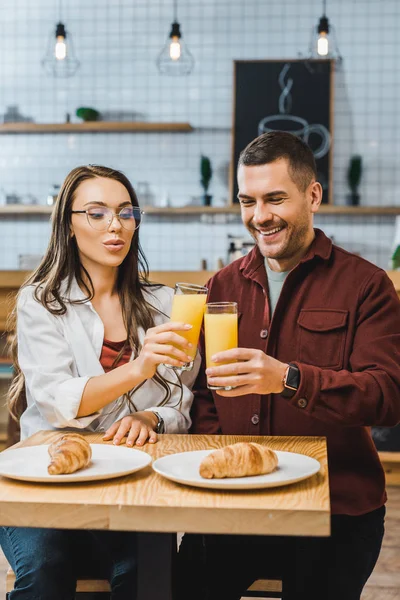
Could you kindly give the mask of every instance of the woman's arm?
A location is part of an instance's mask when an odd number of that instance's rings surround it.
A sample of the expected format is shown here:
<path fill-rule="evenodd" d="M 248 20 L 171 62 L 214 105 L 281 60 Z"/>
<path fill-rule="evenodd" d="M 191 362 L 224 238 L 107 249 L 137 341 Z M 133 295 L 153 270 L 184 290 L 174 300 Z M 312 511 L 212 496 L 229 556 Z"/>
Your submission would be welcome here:
<path fill-rule="evenodd" d="M 153 377 L 159 364 L 166 363 L 179 367 L 192 358 L 173 344 L 183 348 L 189 348 L 187 340 L 179 335 L 179 331 L 184 331 L 192 327 L 183 323 L 168 322 L 149 329 L 145 335 L 140 353 L 136 359 L 114 369 L 106 374 L 90 378 L 85 386 L 77 415 L 79 417 L 88 415 L 102 408 L 122 395 L 126 393 L 144 381 Z"/>
<path fill-rule="evenodd" d="M 164 422 L 164 433 L 187 433 L 191 425 L 190 412 L 194 396 L 190 390 L 198 373 L 200 364 L 200 356 L 197 352 L 192 371 L 184 371 L 181 377 L 182 388 L 171 385 L 171 395 L 167 403 L 162 406 L 155 405 L 122 418 L 115 422 L 106 432 L 103 438 L 105 440 L 112 440 L 117 446 L 126 437 L 127 446 L 142 445 L 148 440 L 151 444 L 157 441 L 155 430 L 158 420 L 156 413 L 161 416 Z M 154 382 L 147 383 L 155 387 L 147 389 L 149 397 L 158 397 L 159 391 Z M 179 382 L 171 371 L 170 376 L 174 383 Z"/>
<path fill-rule="evenodd" d="M 106 374 L 77 376 L 73 369 L 74 358 L 61 326 L 59 318 L 53 315 L 34 299 L 32 287 L 24 289 L 18 302 L 17 313 L 18 359 L 27 385 L 35 403 L 45 419 L 54 427 L 61 428 L 69 427 L 84 428 L 99 416 L 99 410 L 146 379 L 152 377 L 158 364 L 167 360 L 171 364 L 180 365 L 188 360 L 187 355 L 169 344 L 178 340 L 182 347 L 187 341 L 172 330 L 185 329 L 183 324 L 165 324 L 148 331 L 140 354 L 137 359 Z M 169 356 L 179 357 L 174 359 Z"/>

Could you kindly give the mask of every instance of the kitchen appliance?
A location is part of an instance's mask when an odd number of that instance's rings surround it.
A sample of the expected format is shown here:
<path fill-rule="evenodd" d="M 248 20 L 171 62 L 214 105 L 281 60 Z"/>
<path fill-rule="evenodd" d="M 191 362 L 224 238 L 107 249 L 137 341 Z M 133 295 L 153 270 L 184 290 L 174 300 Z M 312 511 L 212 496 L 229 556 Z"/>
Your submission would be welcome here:
<path fill-rule="evenodd" d="M 237 259 L 242 257 L 246 255 L 254 246 L 254 241 L 248 238 L 228 234 L 229 245 L 228 246 L 228 263 L 230 263 Z"/>

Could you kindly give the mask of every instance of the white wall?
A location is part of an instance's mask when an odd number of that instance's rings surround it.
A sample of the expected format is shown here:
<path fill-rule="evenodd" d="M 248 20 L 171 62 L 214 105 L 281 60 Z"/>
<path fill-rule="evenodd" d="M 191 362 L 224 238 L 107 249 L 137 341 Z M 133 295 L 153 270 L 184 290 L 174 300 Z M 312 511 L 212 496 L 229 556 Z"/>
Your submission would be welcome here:
<path fill-rule="evenodd" d="M 172 0 L 63 0 L 63 19 L 73 36 L 81 67 L 74 78 L 66 80 L 49 79 L 40 66 L 48 38 L 58 19 L 58 0 L 3 0 L 0 5 L 0 115 L 7 106 L 17 104 L 21 112 L 39 122 L 64 122 L 67 111 L 73 115 L 78 106 L 92 106 L 101 111 L 120 110 L 139 113 L 148 121 L 189 121 L 196 129 L 191 133 L 35 135 L 2 135 L 0 139 L 0 187 L 7 193 L 32 194 L 43 203 L 50 185 L 61 182 L 71 167 L 86 163 L 98 163 L 123 169 L 134 183 L 147 181 L 156 201 L 168 194 L 173 205 L 185 205 L 202 192 L 199 183 L 199 160 L 201 152 L 211 157 L 215 172 L 211 190 L 216 206 L 225 203 L 228 197 L 227 168 L 231 150 L 232 87 L 233 59 L 291 58 L 307 52 L 312 26 L 318 22 L 323 4 L 318 0 L 180 0 L 179 17 L 185 39 L 196 60 L 194 72 L 186 78 L 169 78 L 158 74 L 154 61 L 165 41 L 172 18 Z M 396 0 L 329 0 L 327 14 L 336 27 L 340 49 L 344 59 L 336 78 L 334 118 L 334 195 L 336 204 L 344 204 L 346 192 L 345 173 L 350 155 L 361 152 L 363 158 L 362 205 L 400 205 L 396 192 L 400 183 L 399 157 L 400 153 L 400 81 L 398 31 L 400 24 L 400 2 Z M 175 222 L 150 216 L 140 235 L 152 269 L 199 268 L 200 258 L 208 258 L 210 268 L 215 268 L 217 258 L 226 256 L 227 234 L 242 231 L 238 219 L 214 218 L 211 223 L 182 217 Z M 340 243 L 386 268 L 393 234 L 393 219 L 386 217 L 344 217 L 320 216 L 316 222 Z M 2 217 L 0 224 L 0 269 L 17 268 L 19 254 L 44 252 L 48 238 L 48 218 Z"/>

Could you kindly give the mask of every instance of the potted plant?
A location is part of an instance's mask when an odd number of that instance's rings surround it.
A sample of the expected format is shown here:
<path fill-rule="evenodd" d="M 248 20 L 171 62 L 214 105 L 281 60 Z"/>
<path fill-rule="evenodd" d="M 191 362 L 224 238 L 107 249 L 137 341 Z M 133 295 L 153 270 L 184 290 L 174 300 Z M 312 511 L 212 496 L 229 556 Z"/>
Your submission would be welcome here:
<path fill-rule="evenodd" d="M 362 174 L 362 157 L 359 155 L 353 155 L 350 160 L 350 161 L 347 173 L 347 181 L 351 192 L 348 196 L 348 203 L 353 206 L 359 205 L 360 197 L 358 190 Z"/>
<path fill-rule="evenodd" d="M 212 195 L 207 194 L 213 172 L 210 159 L 202 154 L 200 164 L 200 170 L 201 178 L 200 183 L 203 188 L 204 192 L 203 198 L 203 202 L 205 206 L 211 206 Z"/>
<path fill-rule="evenodd" d="M 394 252 L 391 259 L 392 263 L 392 266 L 393 270 L 400 270 L 400 244 L 399 244 L 394 251 Z"/>

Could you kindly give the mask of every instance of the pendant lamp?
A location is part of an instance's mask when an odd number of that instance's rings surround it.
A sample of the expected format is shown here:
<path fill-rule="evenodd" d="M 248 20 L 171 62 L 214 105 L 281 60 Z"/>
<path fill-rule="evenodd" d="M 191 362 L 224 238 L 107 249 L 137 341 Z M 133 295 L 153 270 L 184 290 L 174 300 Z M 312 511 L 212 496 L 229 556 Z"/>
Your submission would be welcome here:
<path fill-rule="evenodd" d="M 174 0 L 174 17 L 169 36 L 164 46 L 157 59 L 157 66 L 160 73 L 165 75 L 178 76 L 186 75 L 190 74 L 194 66 L 194 59 L 183 40 L 180 28 L 180 24 L 177 19 L 177 0 Z"/>
<path fill-rule="evenodd" d="M 317 26 L 313 27 L 310 45 L 310 52 L 309 50 L 310 57 L 320 59 L 334 59 L 341 60 L 341 56 L 339 50 L 336 39 L 336 32 L 334 26 L 330 23 L 326 13 L 326 0 L 323 0 L 323 14 L 321 17 Z"/>
<path fill-rule="evenodd" d="M 65 78 L 73 76 L 79 67 L 80 63 L 76 57 L 73 45 L 72 37 L 62 21 L 61 14 L 61 0 L 59 1 L 59 21 L 50 35 L 45 55 L 41 62 L 43 67 L 47 74 L 57 78 Z"/>

